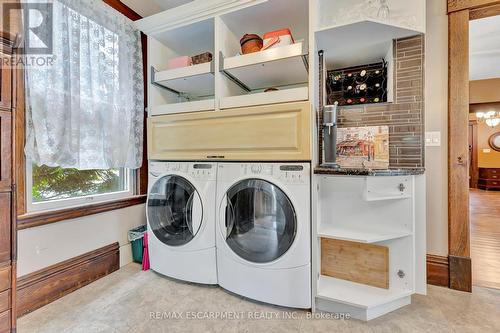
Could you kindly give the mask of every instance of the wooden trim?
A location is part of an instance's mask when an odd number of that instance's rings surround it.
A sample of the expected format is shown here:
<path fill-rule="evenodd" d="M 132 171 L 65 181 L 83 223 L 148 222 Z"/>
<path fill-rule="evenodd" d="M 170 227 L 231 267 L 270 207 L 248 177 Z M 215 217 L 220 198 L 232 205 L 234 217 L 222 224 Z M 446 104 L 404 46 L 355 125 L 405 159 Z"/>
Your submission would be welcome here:
<path fill-rule="evenodd" d="M 500 4 L 500 0 L 448 0 L 448 13 L 464 10 L 472 9 L 489 6 L 497 4 Z"/>
<path fill-rule="evenodd" d="M 449 284 L 451 289 L 453 289 L 468 292 L 472 292 L 472 274 L 471 257 L 466 257 L 454 256 L 450 255 L 449 258 Z"/>
<path fill-rule="evenodd" d="M 17 223 L 17 229 L 20 230 L 55 223 L 60 221 L 82 217 L 128 207 L 145 203 L 147 198 L 147 195 L 140 195 L 127 198 L 88 205 L 49 211 L 45 212 L 33 213 L 18 216 Z"/>
<path fill-rule="evenodd" d="M 427 283 L 438 286 L 449 287 L 449 264 L 448 257 L 444 256 L 435 255 L 427 254 Z"/>
<path fill-rule="evenodd" d="M 127 17 L 131 20 L 135 21 L 143 18 L 142 17 L 142 16 L 137 13 L 119 0 L 104 0 L 102 1 Z"/>
<path fill-rule="evenodd" d="M 17 290 L 17 316 L 19 317 L 54 301 L 94 281 L 119 269 L 119 243 L 114 243 L 109 245 L 37 271 L 21 277 L 18 279 Z"/>
<path fill-rule="evenodd" d="M 470 20 L 474 20 L 488 17 L 500 15 L 500 4 L 496 4 L 491 6 L 478 8 L 476 9 L 470 10 Z"/>
<path fill-rule="evenodd" d="M 469 14 L 466 10 L 453 13 L 449 15 L 449 100 L 448 123 L 448 162 L 449 170 L 448 181 L 449 255 L 464 257 L 470 257 L 469 232 L 469 200 L 468 137 L 463 133 L 468 133 L 469 111 L 469 20 Z"/>

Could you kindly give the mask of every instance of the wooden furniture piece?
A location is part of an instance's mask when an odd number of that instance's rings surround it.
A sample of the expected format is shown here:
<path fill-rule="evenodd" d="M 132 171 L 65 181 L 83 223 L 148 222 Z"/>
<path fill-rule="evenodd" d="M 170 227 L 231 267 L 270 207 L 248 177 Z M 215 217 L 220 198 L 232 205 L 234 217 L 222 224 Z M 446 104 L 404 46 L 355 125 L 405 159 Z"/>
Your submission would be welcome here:
<path fill-rule="evenodd" d="M 230 109 L 218 112 L 211 111 L 150 117 L 148 121 L 148 157 L 152 160 L 224 160 L 243 161 L 247 160 L 296 161 L 311 161 L 311 107 L 309 102 L 302 102 L 247 108 Z"/>
<path fill-rule="evenodd" d="M 478 188 L 485 190 L 496 189 L 500 189 L 500 168 L 479 168 L 479 173 Z"/>
<path fill-rule="evenodd" d="M 13 104 L 14 78 L 14 70 L 7 65 L 13 54 L 13 42 L 6 37 L 0 37 L 0 58 L 2 61 L 2 67 L 0 71 L 0 150 L 1 154 L 0 167 L 0 333 L 15 331 L 15 309 L 14 305 L 15 295 L 16 267 L 15 234 L 15 216 L 14 212 L 15 182 L 13 178 L 13 139 L 14 135 L 13 120 L 13 116 L 15 112 L 15 105 Z M 1 34 L 5 36 L 10 35 Z"/>

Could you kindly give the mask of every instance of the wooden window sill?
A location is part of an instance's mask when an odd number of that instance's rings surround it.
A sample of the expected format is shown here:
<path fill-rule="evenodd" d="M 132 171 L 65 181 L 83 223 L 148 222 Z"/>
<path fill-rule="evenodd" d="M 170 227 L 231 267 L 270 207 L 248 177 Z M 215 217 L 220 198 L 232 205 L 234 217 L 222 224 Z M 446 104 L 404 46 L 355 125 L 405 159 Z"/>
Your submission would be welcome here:
<path fill-rule="evenodd" d="M 24 214 L 17 217 L 17 229 L 21 230 L 53 223 L 69 219 L 77 218 L 124 208 L 145 203 L 147 198 L 147 195 L 138 195 L 122 199 L 80 206 L 61 209 L 48 211 Z"/>

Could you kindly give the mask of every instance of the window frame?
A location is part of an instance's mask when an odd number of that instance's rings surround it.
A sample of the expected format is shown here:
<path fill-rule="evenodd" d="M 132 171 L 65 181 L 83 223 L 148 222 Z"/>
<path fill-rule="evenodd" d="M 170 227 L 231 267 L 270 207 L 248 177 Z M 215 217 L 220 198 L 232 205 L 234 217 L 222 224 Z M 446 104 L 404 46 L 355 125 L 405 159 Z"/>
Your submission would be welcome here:
<path fill-rule="evenodd" d="M 33 202 L 32 189 L 33 184 L 32 169 L 32 164 L 30 160 L 26 160 L 25 176 L 26 192 L 26 213 L 33 213 L 50 211 L 68 208 L 84 206 L 95 203 L 99 203 L 132 197 L 135 193 L 135 186 L 136 172 L 131 169 L 125 169 L 124 176 L 125 174 L 125 180 L 126 190 L 97 194 L 68 198 L 46 201 L 35 203 Z"/>

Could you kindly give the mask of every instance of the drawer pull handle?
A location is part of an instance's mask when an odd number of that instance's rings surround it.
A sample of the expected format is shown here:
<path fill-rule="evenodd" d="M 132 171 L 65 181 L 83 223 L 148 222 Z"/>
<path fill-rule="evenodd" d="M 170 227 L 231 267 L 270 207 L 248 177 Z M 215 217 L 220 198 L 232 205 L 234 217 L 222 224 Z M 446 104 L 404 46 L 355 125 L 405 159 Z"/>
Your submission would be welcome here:
<path fill-rule="evenodd" d="M 225 157 L 226 156 L 214 155 L 210 155 L 206 157 L 208 158 L 206 159 L 224 159 Z"/>
<path fill-rule="evenodd" d="M 406 188 L 406 186 L 402 183 L 400 183 L 398 187 L 400 191 L 400 192 L 404 192 Z"/>

